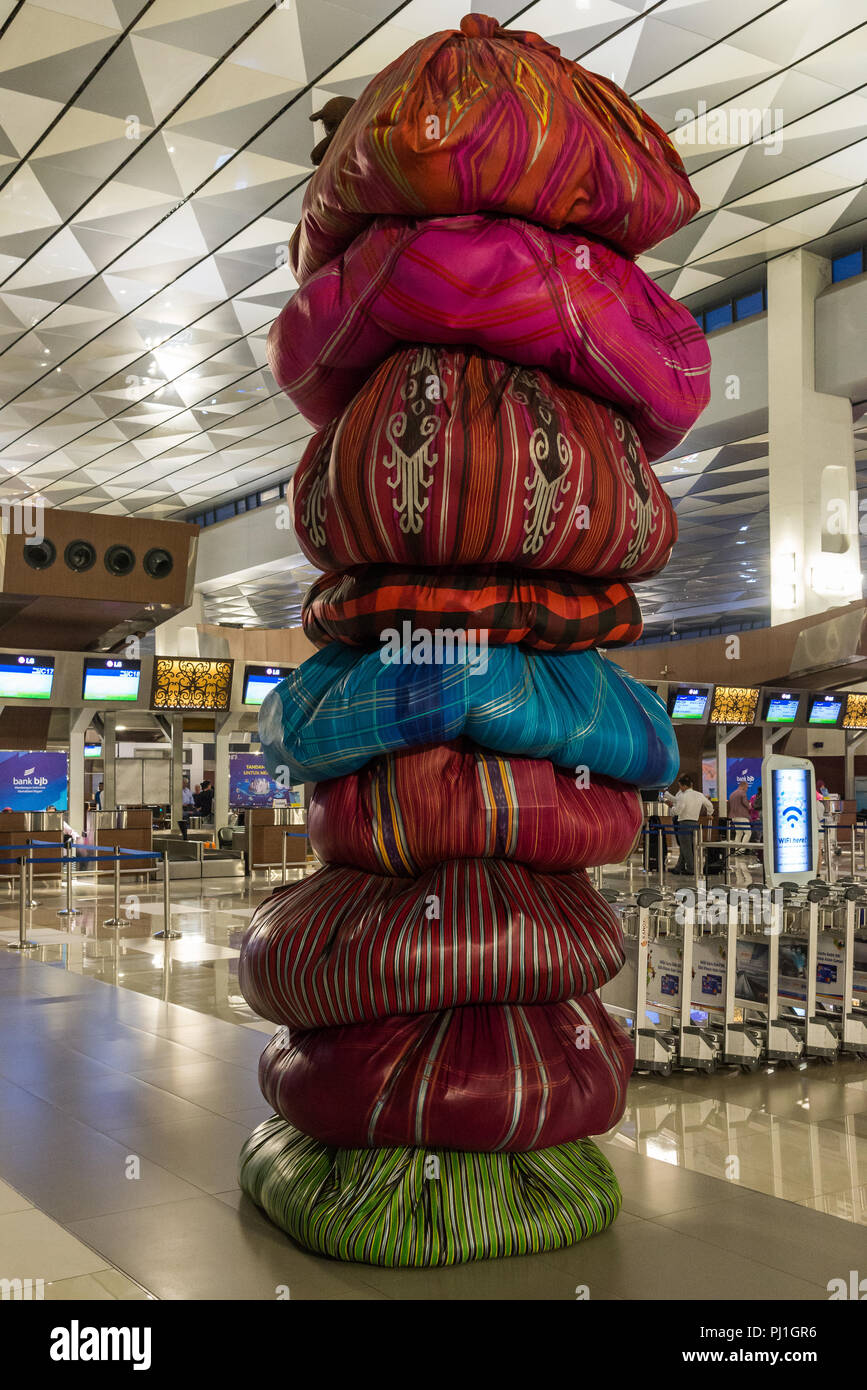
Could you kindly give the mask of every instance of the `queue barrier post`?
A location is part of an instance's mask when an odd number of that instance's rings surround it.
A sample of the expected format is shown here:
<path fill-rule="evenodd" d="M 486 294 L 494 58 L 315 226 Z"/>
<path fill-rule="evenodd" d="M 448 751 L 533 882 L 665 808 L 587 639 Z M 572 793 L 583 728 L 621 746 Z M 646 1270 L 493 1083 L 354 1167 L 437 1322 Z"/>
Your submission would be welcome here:
<path fill-rule="evenodd" d="M 285 828 L 282 835 L 282 861 L 281 884 L 285 886 L 287 879 L 287 833 Z"/>
<path fill-rule="evenodd" d="M 64 846 L 66 851 L 65 860 L 65 891 L 66 903 L 65 907 L 58 910 L 56 915 L 63 917 L 68 917 L 79 915 L 78 910 L 72 904 L 72 864 L 74 856 L 71 852 L 73 846 L 71 841 L 65 839 Z"/>
<path fill-rule="evenodd" d="M 117 926 L 121 925 L 120 911 L 120 856 L 118 853 L 114 860 L 114 878 L 113 882 L 114 894 L 113 916 L 107 918 L 103 924 L 105 926 Z"/>
<path fill-rule="evenodd" d="M 28 906 L 31 909 L 38 907 L 39 903 L 34 898 L 34 861 L 32 847 L 28 858 L 27 884 Z"/>
<path fill-rule="evenodd" d="M 155 939 L 178 939 L 182 937 L 182 932 L 173 930 L 171 924 L 170 884 L 168 852 L 166 849 L 162 854 L 163 870 L 163 891 L 164 929 L 153 934 Z"/>
<path fill-rule="evenodd" d="M 8 948 L 12 950 L 28 950 L 37 948 L 39 943 L 27 939 L 25 923 L 27 878 L 27 859 L 23 857 L 18 860 L 19 868 L 19 938 L 17 942 L 8 943 Z"/>

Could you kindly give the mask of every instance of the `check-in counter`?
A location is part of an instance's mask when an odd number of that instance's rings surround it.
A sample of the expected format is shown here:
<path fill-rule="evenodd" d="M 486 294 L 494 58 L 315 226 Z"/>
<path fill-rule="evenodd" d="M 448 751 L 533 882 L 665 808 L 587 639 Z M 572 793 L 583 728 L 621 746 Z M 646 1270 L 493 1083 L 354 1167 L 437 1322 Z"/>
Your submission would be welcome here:
<path fill-rule="evenodd" d="M 149 807 L 115 810 L 89 810 L 87 817 L 87 841 L 102 848 L 150 851 L 153 847 L 152 813 Z M 113 863 L 109 862 L 105 867 L 113 871 Z"/>
<path fill-rule="evenodd" d="M 0 862 L 0 877 L 14 877 L 18 871 L 16 863 L 5 861 L 25 855 L 26 851 L 16 848 L 23 845 L 32 846 L 30 853 L 35 861 L 33 868 L 34 876 L 60 875 L 61 865 L 55 862 L 40 864 L 39 860 L 54 861 L 63 851 L 58 846 L 62 840 L 63 830 L 63 814 L 59 812 L 25 812 L 3 811 L 0 815 Z M 32 842 L 42 840 L 55 842 L 49 845 L 41 846 Z"/>
<path fill-rule="evenodd" d="M 246 845 L 245 850 L 247 873 L 259 868 L 278 868 L 282 866 L 284 830 L 292 832 L 286 837 L 286 862 L 293 867 L 306 864 L 307 854 L 307 835 L 306 814 L 298 808 L 246 808 L 245 814 Z"/>

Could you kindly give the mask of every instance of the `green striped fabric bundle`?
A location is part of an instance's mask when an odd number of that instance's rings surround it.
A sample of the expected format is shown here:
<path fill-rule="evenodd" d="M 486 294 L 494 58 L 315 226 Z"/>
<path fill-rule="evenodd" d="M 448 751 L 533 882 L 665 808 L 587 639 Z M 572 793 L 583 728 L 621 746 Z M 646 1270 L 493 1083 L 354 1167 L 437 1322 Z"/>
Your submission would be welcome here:
<path fill-rule="evenodd" d="M 309 1250 L 338 1259 L 388 1267 L 430 1267 L 560 1249 L 604 1230 L 617 1216 L 622 1198 L 614 1172 L 598 1147 L 588 1139 L 524 1153 L 477 1153 L 413 1148 L 333 1149 L 309 1137 L 275 1116 L 259 1125 L 241 1151 L 240 1176 L 241 1186 L 278 1226 Z"/>

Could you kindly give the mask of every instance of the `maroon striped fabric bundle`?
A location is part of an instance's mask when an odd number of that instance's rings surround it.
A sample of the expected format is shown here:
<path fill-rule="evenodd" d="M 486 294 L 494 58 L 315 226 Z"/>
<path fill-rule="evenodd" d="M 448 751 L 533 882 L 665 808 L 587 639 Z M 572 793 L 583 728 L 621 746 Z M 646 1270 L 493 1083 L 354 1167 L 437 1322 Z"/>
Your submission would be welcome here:
<path fill-rule="evenodd" d="M 663 456 L 682 439 L 709 401 L 710 354 L 704 336 L 689 309 L 671 298 L 636 265 L 609 246 L 514 219 L 480 216 L 427 219 L 381 218 L 291 298 L 269 333 L 268 356 L 275 379 L 310 423 L 321 429 L 343 411 L 377 365 L 404 342 L 470 347 L 489 355 L 546 371 L 562 383 L 610 402 L 630 419 L 650 460 Z"/>
<path fill-rule="evenodd" d="M 414 347 L 395 353 L 380 366 L 337 423 L 312 439 L 293 479 L 294 521 L 299 544 L 309 560 L 323 570 L 342 569 L 367 562 L 428 567 L 505 563 L 520 568 L 629 579 L 655 575 L 667 561 L 677 531 L 673 508 L 645 457 L 632 425 L 613 408 L 555 383 L 543 373 L 472 353 L 442 348 Z"/>
<path fill-rule="evenodd" d="M 607 1131 L 621 1118 L 633 1055 L 632 1044 L 594 994 L 549 1005 L 510 1005 L 469 1007 L 411 1016 L 390 1017 L 366 1024 L 276 1034 L 263 1052 L 258 1073 L 263 1094 L 275 1111 L 302 1131 L 332 1146 L 371 1147 L 406 1145 L 475 1151 L 524 1151 L 552 1146 Z"/>
<path fill-rule="evenodd" d="M 312 1029 L 484 1003 L 538 1003 L 566 999 L 599 987 L 620 970 L 624 959 L 619 919 L 581 872 L 552 875 L 534 872 L 507 860 L 464 859 L 440 863 L 411 879 L 372 874 L 350 867 L 329 867 L 271 896 L 256 909 L 243 944 L 238 978 L 244 997 L 257 1014 L 276 1022 Z"/>
<path fill-rule="evenodd" d="M 640 611 L 633 590 L 622 581 L 594 581 L 549 571 L 543 574 L 513 570 L 506 566 L 484 566 L 430 570 L 368 564 L 342 573 L 325 573 L 308 591 L 302 609 L 302 624 L 306 637 L 320 647 L 336 640 L 350 646 L 372 646 L 390 629 L 402 632 L 405 623 L 415 632 L 460 631 L 471 629 L 485 633 L 488 645 L 520 644 L 538 651 L 582 651 L 592 646 L 617 647 L 636 641 L 643 631 Z"/>
<path fill-rule="evenodd" d="M 535 32 L 501 28 L 496 19 L 472 13 L 463 18 L 460 31 L 446 30 L 419 41 L 377 75 L 344 117 L 304 195 L 301 219 L 292 240 L 290 265 L 299 283 L 345 248 L 375 215 L 423 216 L 481 211 L 514 215 L 555 228 L 571 225 L 588 229 L 634 257 L 682 227 L 699 207 L 676 149 L 664 131 L 613 82 L 570 61 Z"/>
<path fill-rule="evenodd" d="M 308 809 L 308 828 L 312 846 L 322 862 L 350 864 L 376 874 L 414 875 L 447 859 L 509 858 L 540 872 L 562 872 L 624 859 L 634 844 L 642 822 L 640 795 L 632 788 L 603 776 L 593 776 L 589 783 L 545 759 L 500 756 L 464 739 L 377 757 L 357 773 L 318 783 Z"/>

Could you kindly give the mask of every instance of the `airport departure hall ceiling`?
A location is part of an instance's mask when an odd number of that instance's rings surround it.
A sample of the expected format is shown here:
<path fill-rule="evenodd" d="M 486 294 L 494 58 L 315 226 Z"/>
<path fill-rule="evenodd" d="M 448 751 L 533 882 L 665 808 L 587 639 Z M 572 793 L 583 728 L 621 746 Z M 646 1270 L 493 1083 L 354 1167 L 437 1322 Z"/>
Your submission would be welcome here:
<path fill-rule="evenodd" d="M 330 96 L 356 96 L 375 73 L 424 34 L 458 25 L 468 0 L 374 0 L 207 3 L 203 0 L 0 0 L 0 361 L 0 500 L 34 496 L 55 507 L 178 518 L 287 478 L 312 431 L 276 386 L 265 360 L 266 331 L 296 286 L 285 262 L 321 129 L 308 119 Z M 694 221 L 639 262 L 664 289 L 696 310 L 760 281 L 763 262 L 798 245 L 833 255 L 866 238 L 867 27 L 863 0 L 613 3 L 609 0 L 543 0 L 522 7 L 486 0 L 471 7 L 540 34 L 589 68 L 612 77 L 675 138 L 702 207 Z M 736 577 L 734 604 L 747 616 L 767 603 L 767 438 L 693 452 L 688 439 L 655 468 L 679 511 L 682 541 L 664 578 L 640 595 L 652 622 L 706 604 L 720 571 Z M 767 113 L 758 141 L 730 112 L 753 108 Z"/>

